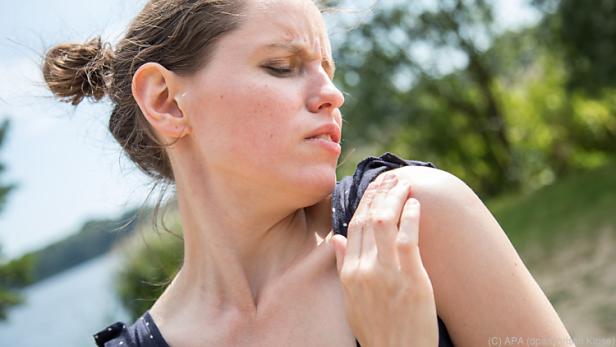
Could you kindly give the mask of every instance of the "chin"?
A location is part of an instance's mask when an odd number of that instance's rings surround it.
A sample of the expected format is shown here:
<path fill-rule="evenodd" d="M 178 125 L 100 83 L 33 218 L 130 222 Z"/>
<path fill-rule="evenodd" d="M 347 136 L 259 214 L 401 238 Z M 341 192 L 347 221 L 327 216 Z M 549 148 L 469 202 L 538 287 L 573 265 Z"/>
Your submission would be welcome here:
<path fill-rule="evenodd" d="M 309 205 L 313 205 L 326 198 L 333 192 L 336 184 L 336 173 L 335 169 L 330 169 L 328 170 L 317 170 L 313 171 L 307 175 L 308 177 L 301 179 L 297 186 L 301 190 L 304 195 L 310 200 L 305 202 Z"/>

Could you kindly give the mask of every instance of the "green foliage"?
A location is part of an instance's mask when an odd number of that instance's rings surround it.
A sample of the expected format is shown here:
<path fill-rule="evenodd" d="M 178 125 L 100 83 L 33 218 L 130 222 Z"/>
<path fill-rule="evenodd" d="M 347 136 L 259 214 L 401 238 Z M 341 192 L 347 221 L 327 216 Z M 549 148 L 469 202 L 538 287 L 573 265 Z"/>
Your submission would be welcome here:
<path fill-rule="evenodd" d="M 164 232 L 154 231 L 151 225 L 143 223 L 134 235 L 120 246 L 119 250 L 122 254 L 124 259 L 122 269 L 117 275 L 116 282 L 117 292 L 121 301 L 134 320 L 150 308 L 179 270 L 181 266 L 183 257 L 183 242 L 181 236 L 182 231 L 178 220 L 177 211 L 167 216 L 174 221 L 170 225 L 164 224 L 169 230 Z"/>
<path fill-rule="evenodd" d="M 616 149 L 615 91 L 605 88 L 594 97 L 582 90 L 569 90 L 570 70 L 562 58 L 564 52 L 546 42 L 551 23 L 547 18 L 536 27 L 514 32 L 495 33 L 490 5 L 482 1 L 450 1 L 429 7 L 409 6 L 405 3 L 396 3 L 375 13 L 373 17 L 351 32 L 336 53 L 338 65 L 337 82 L 347 94 L 344 109 L 344 149 L 373 154 L 389 150 L 408 158 L 430 161 L 463 179 L 482 196 L 486 197 L 519 190 L 531 191 L 572 170 L 599 166 L 609 161 Z M 338 174 L 347 174 L 362 156 L 352 156 L 340 169 Z M 444 72 L 439 66 L 447 62 L 443 54 L 462 64 Z M 612 61 L 602 61 L 607 65 L 616 66 Z M 370 144 L 369 151 L 362 147 L 366 143 Z"/>
<path fill-rule="evenodd" d="M 532 245 L 546 252 L 543 256 L 549 257 L 552 252 L 557 252 L 559 246 L 572 244 L 577 238 L 595 238 L 601 230 L 609 228 L 616 233 L 616 216 L 613 211 L 616 204 L 616 163 L 611 163 L 599 168 L 571 173 L 550 185 L 545 186 L 538 190 L 531 193 L 523 194 L 518 193 L 504 196 L 488 201 L 488 206 L 516 248 L 522 250 L 528 250 Z"/>
<path fill-rule="evenodd" d="M 552 12 L 547 18 L 546 23 L 550 26 L 545 32 L 550 40 L 551 46 L 560 51 L 568 71 L 568 86 L 573 89 L 583 91 L 595 96 L 600 95 L 604 88 L 616 88 L 616 66 L 614 59 L 616 51 L 616 0 L 597 0 L 593 1 L 577 0 L 535 0 L 536 4 L 547 9 Z"/>
<path fill-rule="evenodd" d="M 615 138 L 616 120 L 610 110 L 614 109 L 611 101 L 616 95 L 613 91 L 605 90 L 603 99 L 589 98 L 585 93 L 567 90 L 567 72 L 565 64 L 549 50 L 535 47 L 533 57 L 524 69 L 520 69 L 516 79 L 502 78 L 498 80 L 499 98 L 503 104 L 513 146 L 514 161 L 517 165 L 514 172 L 524 184 L 525 190 L 531 190 L 551 182 L 555 177 L 560 176 L 571 170 L 597 167 L 610 161 L 616 146 Z M 531 36 L 537 32 L 530 30 L 525 33 L 516 33 L 517 36 Z M 515 39 L 512 43 L 520 41 Z"/>
<path fill-rule="evenodd" d="M 30 283 L 32 279 L 32 271 L 33 257 L 24 257 L 18 260 L 6 261 L 0 251 L 0 321 L 6 320 L 8 309 L 23 302 L 23 297 L 19 294 L 18 289 Z M 8 194 L 18 186 L 14 184 L 6 185 L 0 184 L 0 212 L 6 204 Z M 5 120 L 0 127 L 0 148 L 3 144 L 10 125 L 9 120 Z M 4 165 L 0 164 L 0 174 L 5 170 Z"/>
<path fill-rule="evenodd" d="M 32 282 L 32 266 L 36 258 L 31 255 L 30 256 L 26 256 L 6 262 L 0 267 L 0 287 L 9 288 L 17 288 L 22 287 Z"/>
<path fill-rule="evenodd" d="M 15 182 L 10 184 L 0 184 L 0 211 L 1 213 L 6 204 L 9 193 L 14 190 L 18 188 L 18 186 Z M 0 148 L 3 145 L 5 140 L 8 133 L 8 129 L 10 128 L 10 121 L 6 118 L 1 125 L 0 123 Z M 0 176 L 6 168 L 4 164 L 0 162 Z"/>
<path fill-rule="evenodd" d="M 502 107 L 495 86 L 498 72 L 490 62 L 491 57 L 482 53 L 494 38 L 492 8 L 484 1 L 463 1 L 439 2 L 432 7 L 410 6 L 406 3 L 400 2 L 376 12 L 372 18 L 351 32 L 336 53 L 340 74 L 337 82 L 348 94 L 347 103 L 343 110 L 345 117 L 345 145 L 358 146 L 366 142 L 372 142 L 402 155 L 435 162 L 438 166 L 455 173 L 481 192 L 492 195 L 516 186 L 518 182 L 510 176 L 512 150 Z M 428 49 L 434 55 L 429 59 L 417 52 L 417 47 Z M 447 61 L 451 66 L 447 72 L 441 68 L 445 56 L 458 57 Z M 466 67 L 457 69 L 455 65 L 465 63 Z"/>

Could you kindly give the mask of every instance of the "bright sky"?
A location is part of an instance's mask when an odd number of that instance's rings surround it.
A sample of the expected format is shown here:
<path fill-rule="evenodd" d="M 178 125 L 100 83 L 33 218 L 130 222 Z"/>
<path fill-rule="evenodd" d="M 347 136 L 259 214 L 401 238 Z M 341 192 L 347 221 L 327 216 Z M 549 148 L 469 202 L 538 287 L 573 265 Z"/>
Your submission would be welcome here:
<path fill-rule="evenodd" d="M 0 148 L 0 161 L 8 168 L 0 178 L 2 183 L 15 182 L 21 186 L 9 195 L 6 209 L 0 213 L 0 243 L 3 253 L 10 258 L 43 246 L 78 230 L 85 221 L 94 218 L 115 217 L 144 201 L 147 193 L 149 180 L 126 158 L 120 159 L 120 148 L 106 129 L 111 108 L 107 103 L 91 104 L 83 101 L 75 110 L 71 105 L 55 101 L 48 90 L 44 88 L 39 65 L 39 57 L 48 47 L 61 42 L 80 42 L 99 34 L 108 42 L 117 42 L 129 22 L 145 4 L 146 0 L 108 0 L 104 1 L 62 0 L 27 0 L 23 2 L 0 1 L 0 121 L 8 117 L 13 122 L 4 146 Z M 538 17 L 525 6 L 525 0 L 498 0 L 498 18 L 505 28 L 534 21 Z"/>
<path fill-rule="evenodd" d="M 49 91 L 44 88 L 38 61 L 45 48 L 63 41 L 81 42 L 100 33 L 106 40 L 115 42 L 128 23 L 146 1 L 27 0 L 23 2 L 0 2 L 0 119 L 11 118 L 12 124 L 7 140 L 0 150 L 0 161 L 8 167 L 0 178 L 2 183 L 17 182 L 21 186 L 9 195 L 5 210 L 0 213 L 0 241 L 5 255 L 12 257 L 54 241 L 78 230 L 84 222 L 92 218 L 114 217 L 145 200 L 148 180 L 124 158 L 119 165 L 120 148 L 106 129 L 110 111 L 110 105 L 82 103 L 75 109 L 70 105 L 53 100 Z"/>

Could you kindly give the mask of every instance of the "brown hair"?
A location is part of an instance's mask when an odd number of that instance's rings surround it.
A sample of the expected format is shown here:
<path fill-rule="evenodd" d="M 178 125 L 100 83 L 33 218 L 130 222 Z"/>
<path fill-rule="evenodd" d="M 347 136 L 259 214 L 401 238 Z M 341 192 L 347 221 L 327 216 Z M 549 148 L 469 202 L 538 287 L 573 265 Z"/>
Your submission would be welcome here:
<path fill-rule="evenodd" d="M 203 68 L 210 58 L 217 40 L 225 34 L 235 29 L 239 24 L 239 0 L 153 0 L 148 2 L 131 24 L 125 36 L 114 51 L 108 45 L 103 45 L 99 36 L 83 44 L 70 43 L 57 45 L 47 51 L 43 64 L 43 76 L 50 90 L 64 101 L 76 105 L 86 97 L 99 101 L 107 94 L 115 104 L 109 122 L 109 130 L 131 159 L 147 175 L 158 180 L 174 181 L 173 172 L 165 150 L 170 144 L 161 143 L 144 117 L 131 92 L 132 78 L 137 69 L 146 62 L 155 62 L 176 73 L 186 75 Z"/>
<path fill-rule="evenodd" d="M 147 62 L 155 62 L 178 74 L 188 75 L 204 67 L 210 59 L 216 43 L 223 35 L 239 27 L 243 0 L 150 0 L 130 24 L 127 32 L 114 51 L 109 44 L 103 44 L 99 36 L 84 43 L 66 43 L 57 45 L 47 50 L 42 63 L 43 76 L 50 90 L 63 101 L 76 105 L 86 98 L 98 101 L 108 94 L 114 105 L 109 122 L 109 130 L 131 160 L 147 175 L 155 180 L 154 190 L 159 183 L 166 182 L 168 186 L 174 183 L 174 174 L 165 148 L 174 144 L 165 144 L 157 138 L 153 129 L 143 115 L 132 94 L 131 88 L 133 75 L 140 66 Z M 157 211 L 162 199 L 162 194 L 155 210 Z"/>

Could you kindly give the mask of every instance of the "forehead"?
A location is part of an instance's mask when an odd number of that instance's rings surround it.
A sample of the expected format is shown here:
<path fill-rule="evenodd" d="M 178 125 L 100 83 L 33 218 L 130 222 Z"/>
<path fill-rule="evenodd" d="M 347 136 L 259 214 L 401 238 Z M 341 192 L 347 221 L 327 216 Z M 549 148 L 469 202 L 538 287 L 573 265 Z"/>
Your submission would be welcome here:
<path fill-rule="evenodd" d="M 279 44 L 290 43 L 306 47 L 313 54 L 321 54 L 328 57 L 332 54 L 324 20 L 319 10 L 311 0 L 253 0 L 247 2 L 241 26 L 234 36 L 236 43 L 250 50 L 281 47 Z"/>

